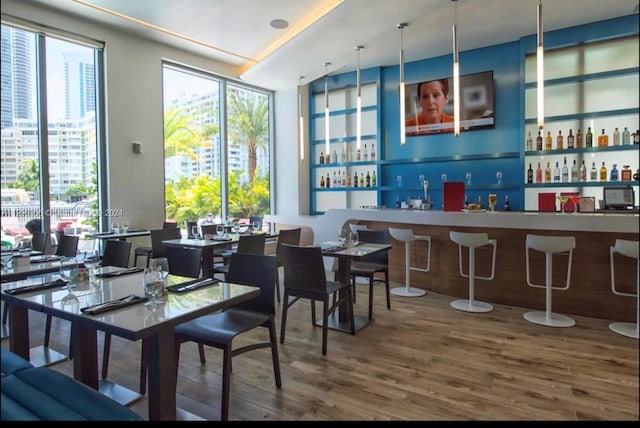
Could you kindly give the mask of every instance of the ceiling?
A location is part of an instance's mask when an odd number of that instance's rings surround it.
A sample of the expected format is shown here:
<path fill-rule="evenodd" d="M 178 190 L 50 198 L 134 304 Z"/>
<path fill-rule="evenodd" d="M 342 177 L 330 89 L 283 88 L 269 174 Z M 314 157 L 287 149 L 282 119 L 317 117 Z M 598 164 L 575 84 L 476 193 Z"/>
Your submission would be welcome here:
<path fill-rule="evenodd" d="M 26 0 L 96 21 L 226 63 L 236 66 L 237 76 L 248 83 L 276 90 L 315 80 L 325 74 L 324 62 L 332 63 L 327 68 L 329 74 L 356 70 L 358 55 L 354 47 L 361 44 L 360 63 L 362 68 L 398 64 L 401 36 L 407 62 L 452 53 L 452 24 L 457 21 L 459 50 L 463 51 L 517 40 L 523 36 L 537 34 L 536 9 L 539 0 L 223 0 Z M 548 0 L 543 2 L 544 32 L 587 23 L 638 13 L 638 0 Z M 284 18 L 290 25 L 284 29 L 271 28 L 270 21 Z M 409 23 L 402 33 L 396 26 L 403 22 Z"/>

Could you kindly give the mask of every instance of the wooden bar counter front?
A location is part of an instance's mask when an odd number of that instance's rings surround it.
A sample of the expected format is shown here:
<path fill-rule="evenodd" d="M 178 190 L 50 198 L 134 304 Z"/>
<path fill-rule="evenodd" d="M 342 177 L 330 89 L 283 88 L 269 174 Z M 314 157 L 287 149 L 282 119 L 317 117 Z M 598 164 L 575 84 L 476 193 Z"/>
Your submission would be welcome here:
<path fill-rule="evenodd" d="M 610 250 L 616 239 L 638 240 L 639 215 L 635 214 L 573 214 L 518 212 L 474 213 L 392 209 L 331 209 L 321 216 L 316 216 L 308 225 L 314 228 L 316 243 L 335 238 L 335 231 L 340 225 L 350 223 L 363 224 L 374 230 L 386 230 L 390 227 L 411 228 L 415 234 L 432 236 L 431 267 L 429 272 L 411 271 L 411 286 L 448 295 L 453 298 L 468 298 L 468 279 L 460 276 L 458 262 L 458 246 L 449 239 L 449 231 L 482 232 L 497 240 L 496 271 L 494 280 L 475 280 L 475 298 L 487 302 L 541 310 L 545 310 L 545 289 L 529 287 L 526 282 L 525 243 L 527 234 L 564 236 L 575 236 L 576 242 L 569 290 L 553 291 L 552 306 L 554 312 L 630 322 L 636 322 L 636 298 L 614 295 L 611 289 Z M 636 261 L 615 254 L 616 286 L 629 293 L 636 293 Z M 392 281 L 404 284 L 405 256 L 403 243 L 390 239 L 393 248 L 389 253 L 390 277 Z M 532 283 L 545 284 L 545 254 L 537 251 L 530 251 Z M 553 285 L 565 284 L 567 256 L 559 254 L 553 256 Z M 476 276 L 487 276 L 491 267 L 491 250 L 476 250 Z M 412 266 L 426 266 L 426 243 L 416 243 L 411 253 Z M 468 251 L 463 248 L 463 263 L 467 274 Z"/>

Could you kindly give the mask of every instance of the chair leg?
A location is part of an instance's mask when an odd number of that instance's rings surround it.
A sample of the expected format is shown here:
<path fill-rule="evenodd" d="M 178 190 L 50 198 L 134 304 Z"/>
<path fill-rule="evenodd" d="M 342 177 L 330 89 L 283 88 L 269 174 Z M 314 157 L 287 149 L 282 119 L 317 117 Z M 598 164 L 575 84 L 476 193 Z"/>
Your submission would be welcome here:
<path fill-rule="evenodd" d="M 385 276 L 386 297 L 387 301 L 387 307 L 389 311 L 391 308 L 390 301 L 391 303 L 390 296 L 390 288 L 388 272 L 384 272 Z"/>
<path fill-rule="evenodd" d="M 228 419 L 229 406 L 230 392 L 230 385 L 231 363 L 232 355 L 231 350 L 229 345 L 224 347 L 223 354 L 223 375 L 221 415 L 221 421 L 227 421 Z"/>
<path fill-rule="evenodd" d="M 269 325 L 269 331 L 271 347 L 272 357 L 274 369 L 274 374 L 277 388 L 281 388 L 281 376 L 280 372 L 278 351 L 277 344 L 277 338 L 275 326 L 275 319 L 272 319 Z"/>
<path fill-rule="evenodd" d="M 103 379 L 107 379 L 109 360 L 110 351 L 111 337 L 111 333 L 104 333 L 103 353 L 102 362 L 102 373 L 101 375 Z"/>
<path fill-rule="evenodd" d="M 144 395 L 146 393 L 147 379 L 147 356 L 146 358 L 147 350 L 147 340 L 143 338 L 141 346 L 140 370 L 139 384 L 139 388 L 140 394 Z"/>
<path fill-rule="evenodd" d="M 287 316 L 288 304 L 288 292 L 285 288 L 284 292 L 282 309 L 281 324 L 280 343 L 283 344 L 285 339 L 285 332 Z"/>
<path fill-rule="evenodd" d="M 44 346 L 45 347 L 49 347 L 50 337 L 51 324 L 52 320 L 52 316 L 47 314 L 45 324 Z"/>
<path fill-rule="evenodd" d="M 325 296 L 323 300 L 323 323 L 322 346 L 322 355 L 326 355 L 327 349 L 328 322 L 328 296 Z"/>
<path fill-rule="evenodd" d="M 203 366 L 206 362 L 206 360 L 204 346 L 202 343 L 198 343 L 198 348 L 200 361 Z"/>
<path fill-rule="evenodd" d="M 312 326 L 316 326 L 316 320 L 315 301 L 314 299 L 310 299 L 311 309 Z"/>
<path fill-rule="evenodd" d="M 372 320 L 373 302 L 374 281 L 374 278 L 372 274 L 369 278 L 369 320 Z M 355 305 L 355 292 L 353 292 L 353 297 L 354 303 Z"/>
<path fill-rule="evenodd" d="M 277 267 L 276 270 L 276 276 L 275 281 L 276 287 L 276 292 L 277 302 L 280 303 L 281 301 L 280 289 L 279 278 L 279 267 Z"/>
<path fill-rule="evenodd" d="M 350 321 L 351 325 L 351 335 L 355 335 L 356 332 L 355 327 L 355 318 L 354 311 L 353 294 L 352 294 L 350 289 L 347 289 L 348 294 L 347 301 L 348 299 L 347 305 L 348 303 Z"/>

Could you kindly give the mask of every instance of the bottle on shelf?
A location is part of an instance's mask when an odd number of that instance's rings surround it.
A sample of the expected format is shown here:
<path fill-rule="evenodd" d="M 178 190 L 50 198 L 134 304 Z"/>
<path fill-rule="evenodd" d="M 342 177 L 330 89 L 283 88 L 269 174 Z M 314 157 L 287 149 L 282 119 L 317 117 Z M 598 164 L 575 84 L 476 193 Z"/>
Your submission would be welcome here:
<path fill-rule="evenodd" d="M 327 153 L 325 156 L 324 163 L 327 164 L 331 163 L 331 158 L 330 153 Z"/>
<path fill-rule="evenodd" d="M 536 140 L 536 150 L 541 151 L 543 148 L 543 139 L 541 133 L 541 131 L 538 131 L 538 134 Z"/>
<path fill-rule="evenodd" d="M 396 207 L 399 208 L 401 207 L 401 204 L 399 196 L 397 196 L 396 201 Z"/>
<path fill-rule="evenodd" d="M 359 181 L 359 187 L 365 187 L 365 182 L 363 173 L 361 171 Z"/>
<path fill-rule="evenodd" d="M 529 167 L 527 171 L 527 182 L 528 184 L 532 184 L 534 175 L 533 176 L 533 171 L 531 163 L 529 163 Z"/>
<path fill-rule="evenodd" d="M 549 130 L 548 133 L 545 139 L 545 150 L 552 150 L 552 147 L 553 139 Z"/>
<path fill-rule="evenodd" d="M 559 130 L 556 139 L 556 148 L 557 150 L 561 150 L 564 149 L 564 141 L 563 136 L 561 130 Z"/>
<path fill-rule="evenodd" d="M 567 137 L 567 148 L 569 149 L 573 149 L 575 145 L 575 139 L 571 129 L 569 130 L 569 134 Z"/>
<path fill-rule="evenodd" d="M 361 161 L 361 151 L 359 148 L 357 151 L 356 157 L 356 161 Z"/>
<path fill-rule="evenodd" d="M 325 186 L 325 184 L 324 175 L 321 175 L 320 184 L 320 188 L 324 188 Z"/>
<path fill-rule="evenodd" d="M 613 146 L 617 146 L 621 144 L 621 135 L 619 130 L 618 127 L 615 127 L 613 135 L 613 139 L 612 144 Z"/>
<path fill-rule="evenodd" d="M 619 179 L 619 172 L 617 168 L 617 164 L 614 163 L 612 168 L 610 172 L 610 181 L 618 181 Z"/>
<path fill-rule="evenodd" d="M 477 202 L 478 205 L 481 209 L 482 207 L 482 199 L 481 195 L 478 195 Z"/>
<path fill-rule="evenodd" d="M 574 158 L 573 163 L 571 170 L 571 182 L 578 182 L 579 180 L 579 168 L 577 164 L 575 159 Z"/>
<path fill-rule="evenodd" d="M 559 165 L 557 160 L 553 171 L 553 182 L 560 182 L 561 179 L 560 174 L 560 170 Z"/>
<path fill-rule="evenodd" d="M 607 181 L 607 169 L 605 165 L 605 163 L 603 160 L 599 173 L 599 179 L 602 183 L 603 182 Z"/>
<path fill-rule="evenodd" d="M 348 187 L 352 187 L 351 175 L 350 174 L 346 174 L 346 186 Z"/>
<path fill-rule="evenodd" d="M 587 178 L 587 172 L 584 160 L 583 159 L 579 169 L 579 180 L 582 182 L 586 182 Z"/>
<path fill-rule="evenodd" d="M 323 164 L 325 163 L 325 159 L 324 154 L 321 150 L 319 161 L 319 164 Z"/>
<path fill-rule="evenodd" d="M 369 171 L 367 171 L 367 174 L 365 178 L 365 186 L 367 187 L 371 187 L 371 177 Z"/>
<path fill-rule="evenodd" d="M 529 130 L 528 136 L 526 140 L 526 151 L 532 151 L 533 149 L 533 139 L 531 135 L 531 133 Z"/>
<path fill-rule="evenodd" d="M 636 130 L 636 131 L 633 135 L 633 144 L 637 145 L 640 144 L 640 130 Z"/>
<path fill-rule="evenodd" d="M 348 187 L 347 180 L 347 176 L 346 171 L 342 171 L 341 184 L 344 187 Z"/>
<path fill-rule="evenodd" d="M 344 144 L 342 149 L 340 161 L 344 163 L 345 162 L 347 161 L 346 148 L 346 144 Z"/>
<path fill-rule="evenodd" d="M 631 181 L 632 177 L 632 171 L 629 166 L 630 165 L 623 165 L 623 169 L 621 171 L 621 181 Z"/>
<path fill-rule="evenodd" d="M 369 155 L 370 160 L 373 161 L 376 159 L 375 144 L 372 144 Z"/>
<path fill-rule="evenodd" d="M 622 133 L 622 144 L 625 145 L 630 145 L 631 143 L 630 137 L 630 133 L 627 127 L 625 127 Z"/>
<path fill-rule="evenodd" d="M 333 171 L 333 177 L 332 182 L 335 188 L 340 187 L 340 184 L 336 176 L 336 171 Z"/>
<path fill-rule="evenodd" d="M 602 131 L 601 135 L 598 136 L 598 147 L 607 147 L 608 145 L 608 135 L 605 133 L 605 129 L 602 129 Z"/>
<path fill-rule="evenodd" d="M 325 184 L 326 188 L 330 188 L 331 186 L 331 179 L 329 173 L 327 173 L 325 181 Z"/>
<path fill-rule="evenodd" d="M 336 164 L 338 161 L 337 152 L 334 148 L 333 154 L 332 152 L 331 159 L 332 163 Z"/>
<path fill-rule="evenodd" d="M 596 161 L 592 162 L 592 166 L 590 170 L 590 181 L 597 181 L 598 179 L 598 172 L 596 168 L 595 162 Z"/>
<path fill-rule="evenodd" d="M 504 207 L 504 211 L 511 211 L 511 209 L 509 200 L 509 196 L 507 195 L 505 195 Z"/>
<path fill-rule="evenodd" d="M 357 171 L 354 173 L 353 186 L 357 188 L 358 186 L 358 178 Z"/>
<path fill-rule="evenodd" d="M 535 182 L 538 183 L 542 183 L 542 170 L 540 164 L 540 162 L 538 162 L 537 167 L 535 173 Z"/>
<path fill-rule="evenodd" d="M 550 164 L 551 163 L 547 162 L 546 167 L 544 171 L 544 182 L 546 183 L 550 183 L 552 179 L 551 172 Z"/>
<path fill-rule="evenodd" d="M 588 130 L 586 134 L 585 141 L 585 147 L 589 148 L 593 147 L 593 134 L 591 128 L 592 127 L 588 127 Z"/>
<path fill-rule="evenodd" d="M 372 187 L 375 187 L 377 184 L 377 179 L 375 169 L 372 173 L 371 178 L 371 183 Z"/>
<path fill-rule="evenodd" d="M 368 162 L 368 153 L 367 144 L 364 144 L 364 148 L 362 154 L 362 160 L 366 162 L 367 160 Z"/>
<path fill-rule="evenodd" d="M 583 136 L 581 130 L 578 128 L 575 139 L 575 147 L 578 148 L 582 148 L 583 146 Z"/>
<path fill-rule="evenodd" d="M 565 182 L 565 183 L 569 181 L 569 169 L 567 165 L 566 155 L 564 158 L 564 162 L 563 166 L 561 170 L 561 182 Z"/>

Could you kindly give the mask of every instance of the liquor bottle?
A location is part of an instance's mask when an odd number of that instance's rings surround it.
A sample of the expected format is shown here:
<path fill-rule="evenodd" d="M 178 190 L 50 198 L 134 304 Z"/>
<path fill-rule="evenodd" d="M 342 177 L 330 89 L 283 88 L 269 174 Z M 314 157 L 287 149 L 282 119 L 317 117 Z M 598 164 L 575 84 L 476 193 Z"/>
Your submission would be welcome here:
<path fill-rule="evenodd" d="M 371 183 L 372 187 L 375 187 L 377 184 L 377 179 L 375 169 L 372 173 L 371 179 Z"/>
<path fill-rule="evenodd" d="M 327 164 L 329 164 L 331 161 L 330 157 L 331 159 L 330 153 L 327 153 L 325 157 L 324 163 Z"/>
<path fill-rule="evenodd" d="M 365 185 L 364 176 L 362 172 L 360 174 L 359 183 L 359 187 L 365 187 Z"/>
<path fill-rule="evenodd" d="M 605 162 L 603 161 L 599 172 L 600 176 L 600 181 L 603 182 L 607 181 L 607 169 L 605 165 Z"/>
<path fill-rule="evenodd" d="M 541 151 L 543 148 L 543 139 L 541 135 L 541 131 L 538 131 L 538 134 L 536 140 L 536 150 Z"/>
<path fill-rule="evenodd" d="M 608 135 L 606 134 L 604 129 L 602 129 L 602 131 L 601 135 L 598 136 L 598 147 L 607 147 L 608 145 Z"/>
<path fill-rule="evenodd" d="M 621 171 L 621 181 L 631 181 L 632 177 L 632 171 L 629 167 L 629 165 L 624 165 L 622 170 Z"/>
<path fill-rule="evenodd" d="M 613 143 L 612 141 L 613 146 L 617 146 L 621 144 L 621 140 L 620 142 L 621 136 L 618 127 L 616 127 L 613 134 Z"/>
<path fill-rule="evenodd" d="M 341 184 L 344 187 L 348 187 L 347 180 L 347 175 L 345 171 L 342 171 Z"/>
<path fill-rule="evenodd" d="M 399 208 L 401 207 L 401 204 L 399 196 L 397 196 L 396 201 L 396 207 Z"/>
<path fill-rule="evenodd" d="M 367 174 L 365 178 L 366 181 L 365 182 L 366 187 L 371 187 L 371 177 L 369 171 L 367 171 Z"/>
<path fill-rule="evenodd" d="M 569 170 L 567 165 L 566 156 L 564 158 L 564 163 L 561 172 L 561 182 L 568 182 L 569 180 Z"/>
<path fill-rule="evenodd" d="M 553 139 L 549 130 L 548 133 L 545 139 L 545 150 L 552 150 L 552 147 Z"/>
<path fill-rule="evenodd" d="M 511 209 L 509 200 L 509 196 L 507 195 L 505 195 L 504 210 L 505 211 L 511 211 Z"/>
<path fill-rule="evenodd" d="M 533 140 L 531 134 L 531 133 L 529 130 L 528 136 L 526 140 L 526 151 L 532 151 L 533 149 Z"/>
<path fill-rule="evenodd" d="M 588 130 L 586 136 L 585 147 L 589 148 L 593 146 L 593 134 L 590 127 L 588 127 Z"/>
<path fill-rule="evenodd" d="M 583 137 L 580 129 L 578 129 L 576 133 L 575 146 L 577 148 L 582 148 L 583 144 Z"/>
<path fill-rule="evenodd" d="M 542 183 L 542 171 L 539 161 L 535 172 L 535 182 L 538 183 Z"/>
<path fill-rule="evenodd" d="M 590 170 L 590 181 L 597 181 L 598 179 L 598 173 L 595 164 L 595 162 L 592 162 L 592 166 Z"/>
<path fill-rule="evenodd" d="M 326 180 L 325 179 L 325 184 L 326 188 L 330 188 L 331 186 L 331 181 L 329 173 L 327 173 Z"/>
<path fill-rule="evenodd" d="M 573 163 L 571 170 L 571 182 L 575 182 L 579 181 L 579 168 L 577 164 L 575 159 L 574 158 Z"/>
<path fill-rule="evenodd" d="M 547 162 L 546 167 L 544 171 L 544 182 L 546 183 L 550 183 L 551 181 L 551 171 L 550 164 L 551 163 Z"/>
<path fill-rule="evenodd" d="M 375 146 L 376 145 L 372 144 L 370 151 L 369 157 L 371 161 L 374 161 L 376 158 Z"/>
<path fill-rule="evenodd" d="M 368 162 L 368 151 L 367 146 L 365 143 L 364 148 L 362 154 L 362 160 L 366 162 L 367 160 Z"/>
<path fill-rule="evenodd" d="M 618 181 L 619 179 L 619 172 L 617 168 L 617 164 L 613 164 L 613 166 L 610 172 L 610 181 Z"/>
<path fill-rule="evenodd" d="M 556 148 L 557 150 L 561 150 L 564 149 L 564 144 L 563 137 L 560 129 L 558 132 L 558 134 L 556 140 Z"/>
<path fill-rule="evenodd" d="M 336 177 L 336 171 L 334 171 L 333 174 L 333 178 L 332 182 L 335 188 L 336 187 L 340 187 L 340 184 L 337 178 Z"/>
<path fill-rule="evenodd" d="M 323 152 L 320 153 L 319 164 L 324 164 L 325 162 L 325 158 Z"/>
<path fill-rule="evenodd" d="M 530 162 L 527 172 L 527 183 L 529 184 L 533 183 L 533 171 L 531 163 Z"/>
<path fill-rule="evenodd" d="M 574 147 L 574 136 L 572 132 L 572 129 L 570 129 L 569 134 L 567 137 L 567 148 L 569 149 L 573 149 Z"/>
<path fill-rule="evenodd" d="M 346 187 L 352 187 L 351 175 L 350 174 L 346 174 Z"/>
<path fill-rule="evenodd" d="M 633 137 L 633 144 L 640 144 L 640 130 L 636 130 L 636 131 Z"/>
<path fill-rule="evenodd" d="M 623 145 L 627 145 L 631 144 L 630 137 L 630 133 L 627 127 L 625 127 L 622 133 L 622 143 Z"/>
<path fill-rule="evenodd" d="M 478 205 L 481 209 L 482 207 L 482 199 L 481 195 L 478 195 L 477 202 Z"/>
<path fill-rule="evenodd" d="M 356 161 L 361 161 L 361 151 L 359 148 L 357 151 L 356 157 Z"/>
<path fill-rule="evenodd" d="M 357 172 L 354 173 L 353 186 L 357 188 L 358 186 L 358 177 Z"/>
<path fill-rule="evenodd" d="M 553 182 L 560 182 L 561 179 L 560 174 L 560 170 L 559 166 L 558 161 L 556 161 L 554 170 L 553 171 Z"/>
<path fill-rule="evenodd" d="M 331 160 L 334 164 L 338 163 L 338 159 L 337 152 L 334 148 L 333 154 L 332 152 Z"/>
<path fill-rule="evenodd" d="M 584 161 L 583 159 L 579 169 L 579 180 L 582 182 L 586 182 L 587 176 L 587 171 Z"/>
<path fill-rule="evenodd" d="M 321 175 L 320 186 L 320 188 L 324 188 L 325 186 L 325 182 L 324 177 L 325 176 Z"/>
<path fill-rule="evenodd" d="M 346 144 L 345 144 L 342 149 L 341 156 L 341 162 L 343 162 L 343 163 L 347 161 L 346 150 Z"/>

